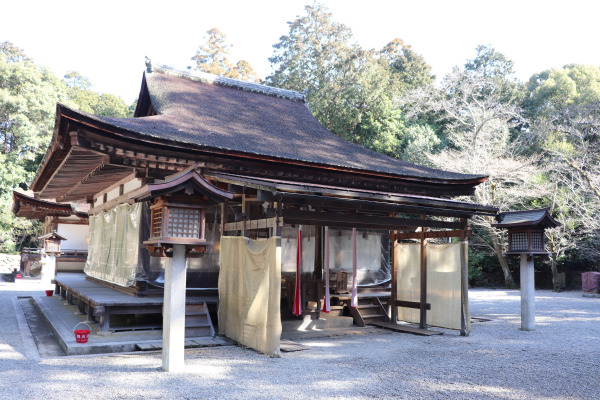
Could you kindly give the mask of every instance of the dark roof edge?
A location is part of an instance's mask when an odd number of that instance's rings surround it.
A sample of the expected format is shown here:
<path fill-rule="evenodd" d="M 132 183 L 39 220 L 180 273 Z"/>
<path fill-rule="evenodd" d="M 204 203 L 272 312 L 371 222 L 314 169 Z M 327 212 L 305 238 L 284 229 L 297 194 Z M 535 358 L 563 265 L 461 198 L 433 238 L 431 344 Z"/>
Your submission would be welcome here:
<path fill-rule="evenodd" d="M 517 227 L 524 226 L 533 226 L 537 225 L 541 223 L 547 218 L 549 225 L 554 225 L 554 227 L 561 226 L 561 224 L 552 217 L 550 213 L 550 207 L 545 208 L 525 210 L 511 211 L 499 213 L 498 217 L 501 221 L 490 226 L 497 228 Z M 541 217 L 534 221 L 533 220 L 516 223 L 503 223 L 504 220 L 507 215 L 515 215 L 535 212 L 538 211 L 544 211 Z"/>
<path fill-rule="evenodd" d="M 265 161 L 274 162 L 283 162 L 292 165 L 340 171 L 395 179 L 399 178 L 408 181 L 419 181 L 437 184 L 450 185 L 460 184 L 477 185 L 487 180 L 488 176 L 473 175 L 467 178 L 455 179 L 423 177 L 416 177 L 408 175 L 380 172 L 364 169 L 340 166 L 307 161 L 269 156 L 265 156 Z M 73 122 L 85 125 L 90 128 L 102 130 L 123 138 L 125 132 L 134 135 L 127 138 L 142 144 L 157 146 L 150 140 L 152 138 L 138 132 L 124 128 L 119 127 L 104 118 L 72 108 L 57 102 L 57 122 L 59 116 Z M 192 151 L 198 151 L 232 157 L 248 159 L 254 159 L 257 154 L 240 151 L 223 149 L 205 146 L 192 145 Z M 171 140 L 164 140 L 166 146 L 170 146 L 174 148 L 181 148 L 187 143 Z M 38 170 L 38 175 L 45 164 L 50 161 L 43 160 Z M 33 184 L 38 183 L 37 174 Z M 59 150 L 65 150 L 68 146 L 64 148 L 59 146 Z M 32 185 L 31 189 L 35 190 Z"/>
<path fill-rule="evenodd" d="M 195 70 L 177 70 L 164 65 L 152 65 L 152 72 L 156 72 L 181 78 L 213 84 L 227 87 L 231 87 L 272 96 L 283 98 L 304 103 L 306 102 L 306 97 L 305 93 L 298 92 L 255 83 L 248 82 L 236 79 L 224 77 Z"/>

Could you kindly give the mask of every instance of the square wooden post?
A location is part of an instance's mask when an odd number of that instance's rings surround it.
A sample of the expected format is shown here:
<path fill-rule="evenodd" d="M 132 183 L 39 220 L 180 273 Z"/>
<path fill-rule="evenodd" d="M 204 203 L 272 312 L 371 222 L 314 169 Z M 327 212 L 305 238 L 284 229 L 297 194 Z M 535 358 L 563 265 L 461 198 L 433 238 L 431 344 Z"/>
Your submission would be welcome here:
<path fill-rule="evenodd" d="M 535 331 L 535 300 L 534 265 L 533 256 L 526 254 L 520 254 L 520 269 L 521 303 L 521 330 L 526 331 Z"/>
<path fill-rule="evenodd" d="M 186 250 L 185 245 L 175 244 L 173 247 L 173 256 L 171 264 L 165 268 L 165 279 L 163 313 L 163 334 L 162 357 L 162 370 L 169 372 L 178 372 L 183 370 L 184 366 L 185 324 L 186 288 L 186 263 L 185 254 Z"/>
<path fill-rule="evenodd" d="M 398 241 L 396 237 L 397 231 L 392 231 L 393 240 L 392 238 L 391 255 L 391 311 L 391 321 L 393 324 L 397 323 L 398 315 L 397 304 L 396 306 L 397 298 L 397 277 L 396 252 L 396 248 Z"/>
<path fill-rule="evenodd" d="M 471 329 L 469 304 L 468 289 L 468 235 L 467 237 L 468 221 L 465 219 L 461 219 L 462 227 L 460 239 L 461 239 L 460 250 L 461 274 L 461 327 L 460 334 L 463 336 L 469 336 Z"/>
<path fill-rule="evenodd" d="M 421 259 L 420 272 L 420 322 L 419 327 L 422 329 L 427 329 L 426 307 L 427 299 L 427 258 L 426 251 L 427 239 L 425 233 L 425 227 L 421 227 L 420 250 Z M 426 215 L 421 215 L 421 219 L 424 220 Z"/>

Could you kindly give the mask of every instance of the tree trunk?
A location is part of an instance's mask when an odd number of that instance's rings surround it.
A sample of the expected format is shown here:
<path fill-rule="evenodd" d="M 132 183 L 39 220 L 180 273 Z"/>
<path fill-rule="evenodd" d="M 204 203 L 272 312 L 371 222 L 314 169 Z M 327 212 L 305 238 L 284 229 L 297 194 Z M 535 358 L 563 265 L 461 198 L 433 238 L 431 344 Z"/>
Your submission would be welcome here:
<path fill-rule="evenodd" d="M 508 289 L 513 289 L 518 288 L 513 278 L 506 260 L 502 255 L 502 248 L 496 236 L 492 235 L 492 241 L 494 250 L 497 256 L 501 266 L 504 276 L 505 284 Z"/>
<path fill-rule="evenodd" d="M 552 277 L 553 291 L 556 292 L 560 292 L 560 287 L 558 273 L 556 255 L 555 253 L 552 253 L 551 258 L 551 267 Z"/>

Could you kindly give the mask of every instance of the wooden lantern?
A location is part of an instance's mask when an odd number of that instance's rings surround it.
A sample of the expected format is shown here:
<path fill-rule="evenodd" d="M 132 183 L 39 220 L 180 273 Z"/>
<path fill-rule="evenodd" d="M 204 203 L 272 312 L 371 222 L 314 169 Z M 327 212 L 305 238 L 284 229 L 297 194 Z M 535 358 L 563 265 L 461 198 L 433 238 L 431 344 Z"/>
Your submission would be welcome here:
<path fill-rule="evenodd" d="M 195 170 L 195 165 L 181 172 L 169 177 L 162 182 L 146 185 L 136 197 L 136 201 L 152 201 L 151 214 L 150 238 L 144 242 L 151 256 L 164 257 L 172 255 L 170 251 L 174 245 L 186 245 L 186 257 L 192 257 L 201 256 L 207 247 L 213 245 L 205 239 L 205 207 L 221 203 L 233 198 L 233 194 L 222 190 L 210 184 Z"/>
<path fill-rule="evenodd" d="M 545 249 L 545 229 L 561 225 L 551 217 L 548 209 L 541 209 L 537 210 L 529 210 L 501 213 L 498 218 L 499 222 L 491 225 L 492 227 L 508 229 L 508 251 L 503 254 L 507 255 L 517 255 L 521 254 L 536 255 L 548 255 Z"/>
<path fill-rule="evenodd" d="M 205 238 L 205 210 L 200 204 L 184 203 L 173 203 L 168 201 L 164 198 L 160 198 L 155 200 L 154 204 L 150 207 L 151 211 L 151 231 L 149 240 L 144 243 L 176 244 L 197 245 L 210 245 Z"/>
<path fill-rule="evenodd" d="M 53 232 L 42 236 L 38 238 L 44 241 L 44 251 L 51 254 L 53 253 L 57 254 L 60 253 L 61 241 L 64 240 L 68 240 L 54 231 Z"/>

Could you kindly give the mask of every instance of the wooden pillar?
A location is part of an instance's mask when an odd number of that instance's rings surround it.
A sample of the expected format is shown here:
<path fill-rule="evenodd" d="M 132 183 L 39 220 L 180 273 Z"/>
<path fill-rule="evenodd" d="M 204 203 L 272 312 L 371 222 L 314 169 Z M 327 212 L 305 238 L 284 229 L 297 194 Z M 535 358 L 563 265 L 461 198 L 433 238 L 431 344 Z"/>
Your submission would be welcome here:
<path fill-rule="evenodd" d="M 397 276 L 396 253 L 396 248 L 398 241 L 396 237 L 398 231 L 392 231 L 391 252 L 391 309 L 391 322 L 395 324 L 397 322 L 398 312 L 396 303 L 397 301 Z M 396 217 L 396 214 L 393 214 L 393 217 Z"/>
<path fill-rule="evenodd" d="M 247 237 L 246 236 L 246 220 L 248 219 L 246 201 L 246 196 L 244 193 L 242 196 L 242 225 L 241 236 Z"/>
<path fill-rule="evenodd" d="M 467 219 L 462 218 L 461 221 L 462 225 L 460 250 L 461 270 L 461 327 L 460 334 L 463 336 L 469 336 L 471 329 L 469 304 L 468 295 L 468 240 L 467 235 L 468 223 Z"/>
<path fill-rule="evenodd" d="M 277 202 L 273 204 L 276 210 L 275 231 L 275 236 L 277 236 L 281 237 L 282 233 L 281 225 L 282 217 L 282 204 L 281 202 Z"/>
<path fill-rule="evenodd" d="M 323 227 L 319 226 L 315 226 L 315 236 L 314 234 L 315 244 L 314 266 L 313 275 L 315 280 L 321 280 L 323 276 L 322 269 L 323 263 L 322 265 L 323 256 L 322 235 L 322 231 Z"/>
<path fill-rule="evenodd" d="M 420 250 L 421 257 L 420 274 L 420 323 L 419 325 L 421 329 L 427 329 L 426 309 L 427 297 L 427 263 L 426 248 L 427 240 L 425 236 L 425 227 L 421 227 Z M 421 219 L 424 220 L 426 215 L 421 215 Z"/>
<path fill-rule="evenodd" d="M 228 200 L 224 200 L 224 201 L 221 205 L 221 236 L 225 236 L 225 225 L 228 221 L 227 215 L 228 211 Z"/>
<path fill-rule="evenodd" d="M 185 326 L 186 284 L 186 265 L 185 254 L 186 250 L 185 245 L 177 244 L 173 246 L 173 256 L 171 264 L 165 268 L 165 279 L 163 313 L 163 323 L 162 370 L 169 372 L 175 372 L 182 371 L 184 366 Z"/>

